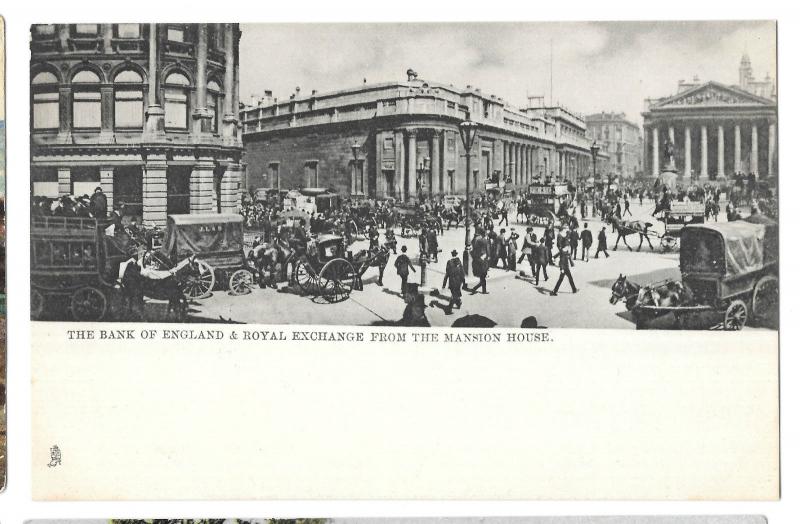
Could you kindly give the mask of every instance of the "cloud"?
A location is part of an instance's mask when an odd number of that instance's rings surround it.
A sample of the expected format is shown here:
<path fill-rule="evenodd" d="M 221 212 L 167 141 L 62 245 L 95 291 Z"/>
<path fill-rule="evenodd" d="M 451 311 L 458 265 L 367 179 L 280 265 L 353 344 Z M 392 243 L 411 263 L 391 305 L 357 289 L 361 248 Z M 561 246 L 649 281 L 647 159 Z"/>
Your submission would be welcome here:
<path fill-rule="evenodd" d="M 728 22 L 619 22 L 404 24 L 263 24 L 242 26 L 241 61 L 241 96 L 246 100 L 250 94 L 272 89 L 278 98 L 285 98 L 299 85 L 303 91 L 328 91 L 359 85 L 365 77 L 369 83 L 403 79 L 407 68 L 414 68 L 422 78 L 462 87 L 469 84 L 522 106 L 528 94 L 550 96 L 550 55 L 552 42 L 553 64 L 553 100 L 580 112 L 623 111 L 638 122 L 646 98 L 674 94 L 678 80 L 698 75 L 701 79 L 737 83 L 740 57 L 745 50 L 749 53 L 757 78 L 762 78 L 767 71 L 774 77 L 776 73 L 775 23 L 767 22 L 732 21 Z"/>

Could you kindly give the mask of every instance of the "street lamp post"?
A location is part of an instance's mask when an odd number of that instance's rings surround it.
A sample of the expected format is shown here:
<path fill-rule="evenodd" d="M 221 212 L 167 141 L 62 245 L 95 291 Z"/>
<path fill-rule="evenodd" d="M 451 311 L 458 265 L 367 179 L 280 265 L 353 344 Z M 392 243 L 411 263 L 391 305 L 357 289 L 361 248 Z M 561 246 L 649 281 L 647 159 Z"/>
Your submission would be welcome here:
<path fill-rule="evenodd" d="M 470 206 L 471 151 L 475 138 L 477 134 L 478 124 L 470 119 L 468 114 L 467 119 L 459 124 L 459 130 L 461 139 L 466 152 L 466 179 L 465 224 L 465 239 L 463 255 L 463 267 L 466 275 L 469 273 L 469 253 L 471 213 Z"/>
<path fill-rule="evenodd" d="M 355 197 L 358 188 L 357 185 L 357 177 L 359 170 L 359 154 L 361 147 L 357 142 L 353 142 L 351 148 L 353 155 L 354 160 L 352 176 L 353 178 L 351 185 L 351 200 Z"/>
<path fill-rule="evenodd" d="M 596 141 L 593 141 L 590 150 L 593 162 L 593 180 L 596 187 L 597 181 L 597 156 L 599 151 L 599 147 Z M 592 202 L 592 216 L 595 216 L 596 211 L 595 200 L 595 189 L 592 192 L 593 197 Z"/>

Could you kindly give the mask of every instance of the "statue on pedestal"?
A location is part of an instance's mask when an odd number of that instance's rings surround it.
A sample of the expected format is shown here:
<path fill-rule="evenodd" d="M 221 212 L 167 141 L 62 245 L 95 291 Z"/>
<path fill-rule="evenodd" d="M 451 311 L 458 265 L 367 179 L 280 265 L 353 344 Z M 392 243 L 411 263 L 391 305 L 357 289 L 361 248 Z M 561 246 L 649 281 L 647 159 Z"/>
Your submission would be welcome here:
<path fill-rule="evenodd" d="M 663 151 L 665 164 L 664 171 L 676 171 L 674 153 L 674 145 L 671 140 L 667 137 L 664 142 L 664 149 Z"/>

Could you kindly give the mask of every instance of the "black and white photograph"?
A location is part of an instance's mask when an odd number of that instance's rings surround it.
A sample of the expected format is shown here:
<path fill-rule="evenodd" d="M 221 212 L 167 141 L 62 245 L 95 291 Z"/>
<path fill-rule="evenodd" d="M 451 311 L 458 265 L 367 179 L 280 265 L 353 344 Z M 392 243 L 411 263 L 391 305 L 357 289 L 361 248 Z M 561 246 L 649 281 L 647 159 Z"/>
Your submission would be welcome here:
<path fill-rule="evenodd" d="M 34 24 L 30 36 L 31 319 L 46 320 L 455 327 L 774 330 L 778 327 L 778 139 L 776 22 L 739 21 L 361 24 L 114 23 Z"/>

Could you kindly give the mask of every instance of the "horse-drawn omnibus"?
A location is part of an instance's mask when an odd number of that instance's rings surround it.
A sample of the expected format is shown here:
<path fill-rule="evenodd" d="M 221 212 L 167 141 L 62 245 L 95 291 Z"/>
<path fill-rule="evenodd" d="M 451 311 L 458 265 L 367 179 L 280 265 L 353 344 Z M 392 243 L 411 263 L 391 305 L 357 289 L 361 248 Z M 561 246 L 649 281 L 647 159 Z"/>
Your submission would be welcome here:
<path fill-rule="evenodd" d="M 529 223 L 541 226 L 546 226 L 549 222 L 558 223 L 559 211 L 564 210 L 571 202 L 571 196 L 567 183 L 560 183 L 536 182 L 528 185 L 527 195 L 525 195 L 526 207 L 526 213 Z"/>
<path fill-rule="evenodd" d="M 680 234 L 684 227 L 690 224 L 703 224 L 705 221 L 705 206 L 704 202 L 690 201 L 685 202 L 672 202 L 668 209 L 662 210 L 662 216 L 658 219 L 664 223 L 665 230 L 664 234 L 660 237 L 660 244 L 665 251 L 670 251 L 675 247 L 679 240 Z"/>
<path fill-rule="evenodd" d="M 304 188 L 300 189 L 294 189 L 287 192 L 283 200 L 283 211 L 297 209 L 301 210 L 309 214 L 309 216 L 327 212 L 329 210 L 339 210 L 341 203 L 341 199 L 337 193 L 325 188 Z"/>

